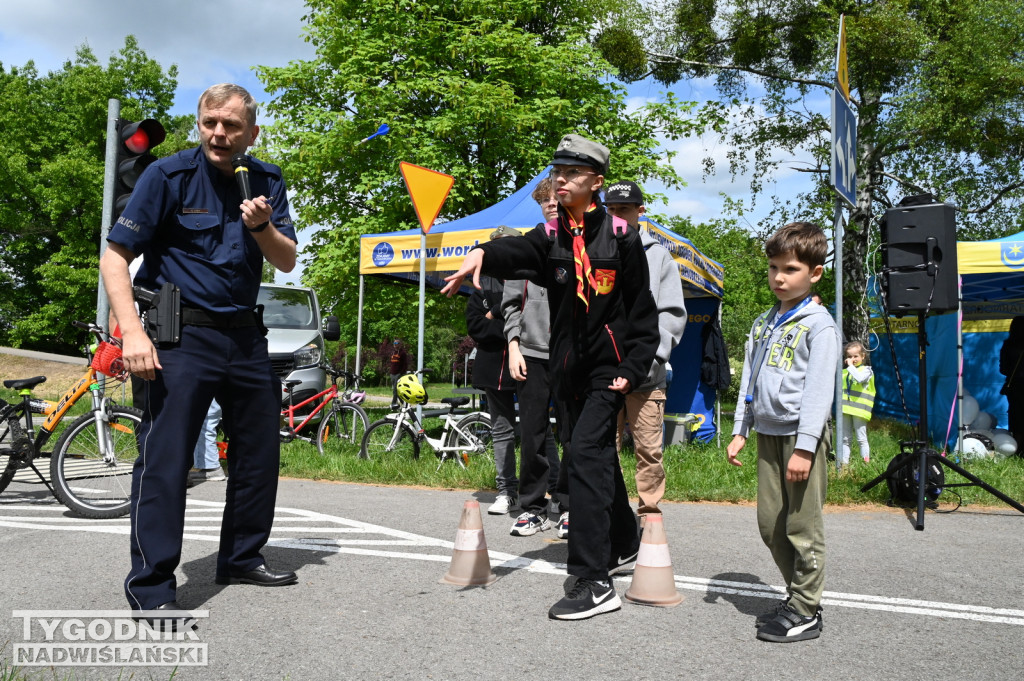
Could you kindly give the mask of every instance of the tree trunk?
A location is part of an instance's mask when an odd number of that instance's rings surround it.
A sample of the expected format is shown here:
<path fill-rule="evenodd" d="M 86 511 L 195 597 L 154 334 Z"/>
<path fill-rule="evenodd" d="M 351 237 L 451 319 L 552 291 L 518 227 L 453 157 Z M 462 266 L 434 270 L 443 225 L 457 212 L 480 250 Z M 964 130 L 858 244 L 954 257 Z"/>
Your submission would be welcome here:
<path fill-rule="evenodd" d="M 843 333 L 846 341 L 859 340 L 867 344 L 869 332 L 869 310 L 867 298 L 868 265 L 867 256 L 872 226 L 873 195 L 871 190 L 879 184 L 881 167 L 880 160 L 876 158 L 876 147 L 872 138 L 861 133 L 875 129 L 879 97 L 870 94 L 864 96 L 859 110 L 858 127 L 858 148 L 856 206 L 852 211 L 843 239 Z"/>

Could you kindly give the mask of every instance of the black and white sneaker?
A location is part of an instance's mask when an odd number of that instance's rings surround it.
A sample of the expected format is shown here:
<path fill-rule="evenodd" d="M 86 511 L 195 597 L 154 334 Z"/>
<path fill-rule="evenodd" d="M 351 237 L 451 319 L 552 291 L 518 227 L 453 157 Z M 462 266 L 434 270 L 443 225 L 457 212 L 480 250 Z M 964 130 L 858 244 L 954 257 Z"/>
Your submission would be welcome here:
<path fill-rule="evenodd" d="M 631 571 L 634 569 L 639 550 L 639 546 L 628 554 L 617 556 L 613 556 L 610 560 L 608 566 L 608 571 L 609 575 L 614 575 Z"/>
<path fill-rule="evenodd" d="M 549 618 L 563 620 L 583 620 L 604 613 L 613 611 L 621 608 L 621 602 L 610 582 L 606 583 L 582 578 L 577 580 L 572 587 L 561 600 L 551 607 L 549 611 Z"/>
<path fill-rule="evenodd" d="M 771 609 L 757 616 L 755 620 L 755 627 L 759 628 L 772 621 L 787 604 L 787 600 L 783 599 L 784 600 L 777 601 Z"/>
<path fill-rule="evenodd" d="M 821 610 L 819 609 L 814 616 L 803 616 L 793 610 L 787 603 L 779 609 L 775 617 L 757 629 L 756 637 L 761 640 L 773 642 L 793 642 L 818 638 L 823 628 Z"/>

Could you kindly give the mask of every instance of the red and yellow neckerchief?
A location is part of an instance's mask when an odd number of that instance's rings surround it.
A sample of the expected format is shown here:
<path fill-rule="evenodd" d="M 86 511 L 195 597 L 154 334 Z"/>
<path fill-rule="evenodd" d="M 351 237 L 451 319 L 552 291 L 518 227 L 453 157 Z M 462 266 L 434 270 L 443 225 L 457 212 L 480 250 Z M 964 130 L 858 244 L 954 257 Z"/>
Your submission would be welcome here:
<path fill-rule="evenodd" d="M 577 283 L 577 295 L 589 311 L 589 289 L 597 289 L 597 282 L 593 274 L 588 254 L 585 249 L 584 226 L 576 223 L 571 214 L 567 210 L 568 227 L 573 239 L 573 254 Z M 597 207 L 596 203 L 591 203 L 584 213 L 593 211 Z M 589 284 L 588 288 L 585 284 Z"/>

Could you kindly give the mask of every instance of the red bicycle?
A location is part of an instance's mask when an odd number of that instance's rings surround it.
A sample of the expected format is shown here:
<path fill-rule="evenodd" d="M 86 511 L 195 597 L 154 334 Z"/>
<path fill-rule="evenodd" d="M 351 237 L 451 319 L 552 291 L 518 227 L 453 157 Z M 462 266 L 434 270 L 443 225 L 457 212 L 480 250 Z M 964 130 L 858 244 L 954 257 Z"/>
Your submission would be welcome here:
<path fill-rule="evenodd" d="M 288 404 L 281 412 L 282 420 L 280 435 L 282 443 L 299 440 L 316 444 L 319 454 L 339 454 L 347 446 L 361 447 L 362 439 L 369 423 L 368 415 L 359 404 L 365 399 L 366 393 L 357 389 L 360 376 L 326 366 L 325 370 L 331 378 L 331 385 L 323 391 L 299 403 L 293 403 L 291 389 L 301 381 L 285 381 L 285 389 L 288 394 Z M 301 434 L 305 429 L 318 420 L 319 424 L 315 436 Z M 297 416 L 305 409 L 315 404 L 315 408 L 303 417 Z M 339 390 L 338 379 L 345 377 L 345 389 Z"/>

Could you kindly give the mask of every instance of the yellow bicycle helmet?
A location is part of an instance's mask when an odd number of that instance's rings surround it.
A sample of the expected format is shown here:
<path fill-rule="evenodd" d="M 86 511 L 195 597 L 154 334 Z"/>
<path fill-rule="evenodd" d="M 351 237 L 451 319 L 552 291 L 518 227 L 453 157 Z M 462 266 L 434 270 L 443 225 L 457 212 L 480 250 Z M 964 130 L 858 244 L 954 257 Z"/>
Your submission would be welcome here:
<path fill-rule="evenodd" d="M 427 395 L 423 386 L 415 374 L 408 374 L 399 378 L 397 384 L 397 392 L 401 400 L 410 404 L 423 404 L 427 402 Z"/>

